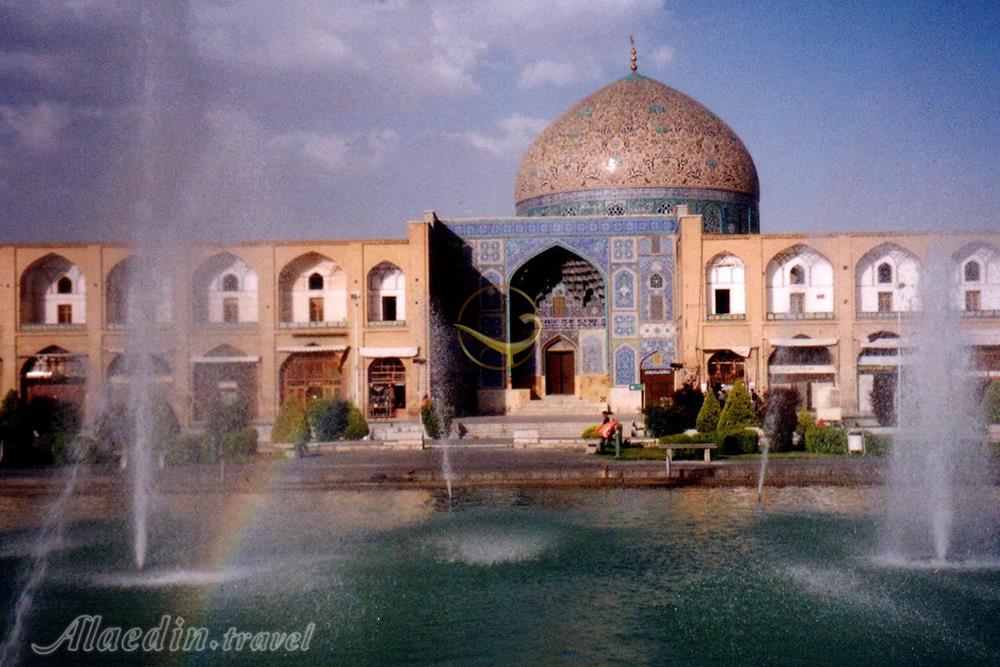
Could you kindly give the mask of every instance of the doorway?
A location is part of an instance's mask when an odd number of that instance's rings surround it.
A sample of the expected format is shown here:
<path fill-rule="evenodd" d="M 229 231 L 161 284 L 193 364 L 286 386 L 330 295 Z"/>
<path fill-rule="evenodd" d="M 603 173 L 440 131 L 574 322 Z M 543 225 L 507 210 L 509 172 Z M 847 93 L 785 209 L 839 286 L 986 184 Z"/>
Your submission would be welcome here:
<path fill-rule="evenodd" d="M 546 384 L 546 395 L 575 395 L 575 356 L 572 350 L 549 350 L 545 352 Z"/>

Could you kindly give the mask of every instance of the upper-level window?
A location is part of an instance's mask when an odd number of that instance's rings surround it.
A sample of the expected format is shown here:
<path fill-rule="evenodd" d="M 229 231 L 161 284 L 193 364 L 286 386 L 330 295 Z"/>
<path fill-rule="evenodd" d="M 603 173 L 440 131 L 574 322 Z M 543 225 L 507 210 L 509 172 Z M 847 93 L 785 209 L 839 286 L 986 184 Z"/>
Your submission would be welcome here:
<path fill-rule="evenodd" d="M 324 287 L 324 281 L 323 276 L 319 273 L 312 273 L 308 278 L 308 290 L 322 290 Z"/>
<path fill-rule="evenodd" d="M 72 281 L 69 277 L 65 276 L 58 280 L 57 285 L 57 293 L 62 294 L 68 294 L 72 293 L 73 289 L 73 285 Z"/>
<path fill-rule="evenodd" d="M 880 284 L 887 284 L 893 282 L 893 273 L 891 265 L 887 263 L 882 263 L 877 268 L 877 282 Z"/>
<path fill-rule="evenodd" d="M 222 280 L 222 291 L 229 292 L 239 291 L 239 282 L 237 276 L 233 274 L 226 274 Z"/>
<path fill-rule="evenodd" d="M 964 280 L 967 282 L 979 282 L 981 279 L 981 265 L 976 261 L 968 261 L 964 267 Z"/>
<path fill-rule="evenodd" d="M 802 266 L 797 265 L 792 267 L 789 274 L 790 284 L 795 285 L 805 285 L 805 272 Z"/>

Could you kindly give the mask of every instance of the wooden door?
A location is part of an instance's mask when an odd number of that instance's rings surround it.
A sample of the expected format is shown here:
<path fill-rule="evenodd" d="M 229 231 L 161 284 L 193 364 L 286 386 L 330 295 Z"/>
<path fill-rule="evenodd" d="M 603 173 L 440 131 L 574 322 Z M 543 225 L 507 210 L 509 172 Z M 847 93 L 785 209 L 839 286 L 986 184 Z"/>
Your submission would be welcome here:
<path fill-rule="evenodd" d="M 575 393 L 575 382 L 574 353 L 570 351 L 551 350 L 546 352 L 546 394 L 571 395 Z"/>

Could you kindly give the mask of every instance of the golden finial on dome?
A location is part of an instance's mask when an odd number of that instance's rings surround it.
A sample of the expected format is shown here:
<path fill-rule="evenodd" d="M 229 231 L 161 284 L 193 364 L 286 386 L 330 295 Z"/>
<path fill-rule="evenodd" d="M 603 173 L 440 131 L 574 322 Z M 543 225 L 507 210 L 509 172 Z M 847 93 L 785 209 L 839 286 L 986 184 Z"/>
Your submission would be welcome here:
<path fill-rule="evenodd" d="M 637 50 L 636 52 L 634 37 L 630 34 L 631 54 L 631 63 L 630 68 L 632 72 L 637 72 Z"/>

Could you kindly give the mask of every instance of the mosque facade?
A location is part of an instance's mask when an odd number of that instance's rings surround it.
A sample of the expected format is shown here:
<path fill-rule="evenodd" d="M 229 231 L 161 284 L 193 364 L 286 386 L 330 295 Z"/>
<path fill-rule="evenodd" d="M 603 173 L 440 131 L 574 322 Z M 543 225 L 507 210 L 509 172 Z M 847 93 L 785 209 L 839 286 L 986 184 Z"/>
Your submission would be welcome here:
<path fill-rule="evenodd" d="M 171 287 L 150 295 L 157 303 L 152 350 L 157 382 L 184 424 L 198 426 L 211 398 L 220 394 L 249 403 L 264 433 L 287 396 L 350 398 L 372 418 L 416 418 L 424 396 L 441 395 L 465 414 L 590 413 L 606 404 L 625 412 L 668 397 L 685 383 L 714 388 L 742 380 L 762 395 L 771 385 L 796 386 L 811 409 L 830 420 L 871 418 L 873 397 L 892 397 L 909 353 L 906 326 L 942 280 L 927 275 L 937 256 L 947 263 L 948 301 L 971 354 L 969 373 L 983 381 L 1000 377 L 1000 232 L 761 234 L 758 177 L 752 158 L 739 137 L 708 109 L 686 95 L 634 71 L 578 102 L 539 135 L 519 166 L 513 217 L 449 219 L 430 211 L 407 225 L 406 238 L 365 241 L 263 242 L 193 249 L 173 271 Z M 137 267 L 128 247 L 114 244 L 0 245 L 0 375 L 1 388 L 77 402 L 90 419 L 128 393 L 127 302 Z"/>

